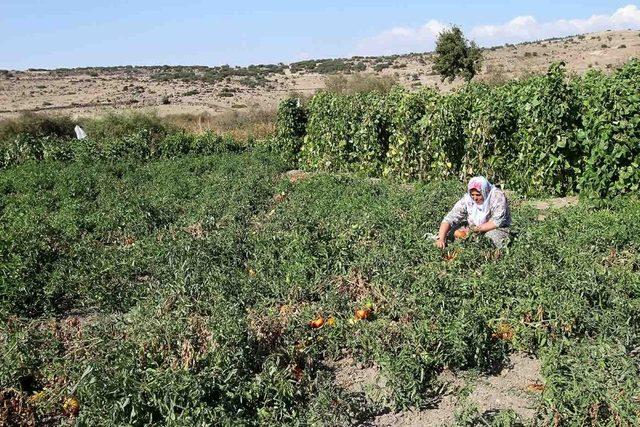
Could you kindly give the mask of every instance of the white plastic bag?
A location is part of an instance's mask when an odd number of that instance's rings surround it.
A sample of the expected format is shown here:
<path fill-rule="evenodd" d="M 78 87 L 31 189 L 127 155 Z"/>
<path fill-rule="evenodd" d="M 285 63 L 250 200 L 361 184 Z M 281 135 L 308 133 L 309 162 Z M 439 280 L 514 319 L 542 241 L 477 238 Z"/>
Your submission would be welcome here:
<path fill-rule="evenodd" d="M 74 129 L 77 137 L 77 139 L 81 140 L 86 138 L 87 136 L 86 132 L 78 125 L 76 125 Z"/>

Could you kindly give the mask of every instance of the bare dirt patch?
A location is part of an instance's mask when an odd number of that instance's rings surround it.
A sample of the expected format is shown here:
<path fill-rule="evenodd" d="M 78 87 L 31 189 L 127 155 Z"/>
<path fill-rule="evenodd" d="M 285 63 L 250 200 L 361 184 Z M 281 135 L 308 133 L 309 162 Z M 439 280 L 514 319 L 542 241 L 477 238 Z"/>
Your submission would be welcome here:
<path fill-rule="evenodd" d="M 284 174 L 286 178 L 290 180 L 290 182 L 294 183 L 300 181 L 310 178 L 313 174 L 309 172 L 307 172 L 300 170 L 294 169 L 296 170 L 290 170 L 288 171 Z"/>
<path fill-rule="evenodd" d="M 571 206 L 577 205 L 579 200 L 577 196 L 571 196 L 567 197 L 562 197 L 542 200 L 532 201 L 528 202 L 529 205 L 539 210 L 544 210 L 561 208 L 565 208 Z"/>
<path fill-rule="evenodd" d="M 368 367 L 364 367 L 355 363 L 352 358 L 346 358 L 338 361 L 329 366 L 335 370 L 335 380 L 338 385 L 351 392 L 364 392 L 367 388 L 377 386 L 382 387 L 386 386 L 386 380 L 381 376 L 380 369 L 376 364 Z"/>
<path fill-rule="evenodd" d="M 379 415 L 370 421 L 372 425 L 383 427 L 436 426 L 446 426 L 455 423 L 455 413 L 470 405 L 476 407 L 479 414 L 488 414 L 503 410 L 512 410 L 525 422 L 532 422 L 536 415 L 537 397 L 543 386 L 540 361 L 524 354 L 516 353 L 511 356 L 509 361 L 497 375 L 470 376 L 463 372 L 455 373 L 446 369 L 439 375 L 438 380 L 442 388 L 441 398 L 430 408 L 419 410 L 415 409 Z M 375 365 L 367 366 L 358 365 L 349 357 L 327 365 L 335 371 L 335 381 L 337 385 L 352 393 L 365 393 L 369 399 L 379 400 L 390 395 L 387 385 L 387 379 L 382 375 L 379 367 Z"/>
<path fill-rule="evenodd" d="M 374 401 L 381 401 L 389 397 L 390 392 L 387 387 L 387 380 L 382 373 L 378 365 L 365 366 L 356 363 L 352 358 L 349 357 L 326 365 L 335 372 L 335 381 L 337 385 L 352 393 L 362 393 L 366 394 L 368 398 Z"/>
<path fill-rule="evenodd" d="M 540 211 L 537 218 L 540 221 L 545 220 L 552 210 L 557 209 L 565 208 L 577 205 L 579 201 L 578 196 L 571 196 L 567 197 L 563 197 L 541 200 L 529 201 L 524 203 Z"/>
<path fill-rule="evenodd" d="M 478 407 L 480 414 L 492 411 L 511 409 L 524 420 L 530 420 L 534 418 L 536 405 L 533 385 L 541 384 L 541 365 L 540 361 L 522 354 L 513 354 L 510 360 L 510 365 L 495 376 L 481 377 L 475 385 L 474 389 L 469 397 L 470 401 Z"/>

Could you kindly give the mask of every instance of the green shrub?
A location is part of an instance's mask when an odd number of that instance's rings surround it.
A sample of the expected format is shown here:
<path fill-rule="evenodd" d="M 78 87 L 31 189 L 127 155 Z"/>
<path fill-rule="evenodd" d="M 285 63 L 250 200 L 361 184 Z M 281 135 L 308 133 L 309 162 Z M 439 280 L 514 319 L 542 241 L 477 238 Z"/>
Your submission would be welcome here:
<path fill-rule="evenodd" d="M 39 137 L 47 137 L 63 139 L 75 137 L 75 133 L 74 128 L 76 123 L 68 116 L 55 116 L 43 115 L 32 113 L 26 113 L 15 119 L 5 119 L 0 122 L 0 144 L 10 141 L 19 136 L 24 136 L 32 138 Z"/>
<path fill-rule="evenodd" d="M 277 134 L 273 142 L 276 148 L 289 164 L 295 165 L 302 145 L 302 141 L 306 132 L 307 118 L 307 113 L 299 98 L 290 98 L 281 102 L 278 109 L 277 118 Z"/>
<path fill-rule="evenodd" d="M 577 136 L 584 148 L 584 171 L 579 178 L 580 191 L 593 198 L 611 198 L 624 193 L 637 192 L 640 188 L 640 175 L 638 171 L 640 164 L 640 92 L 640 61 L 633 60 L 609 77 L 599 72 L 589 72 L 579 81 L 578 88 L 581 92 L 581 128 Z"/>
<path fill-rule="evenodd" d="M 169 133 L 160 138 L 160 134 L 144 129 L 118 138 L 106 136 L 98 139 L 88 138 L 82 140 L 70 139 L 61 139 L 49 137 L 32 137 L 26 134 L 22 134 L 15 138 L 0 145 L 0 169 L 4 169 L 33 160 L 42 160 L 47 159 L 65 161 L 77 160 L 83 162 L 89 163 L 97 159 L 113 161 L 128 160 L 147 161 L 160 158 L 172 158 L 192 154 L 206 155 L 219 153 L 244 151 L 248 145 L 239 142 L 230 136 L 223 137 L 209 131 L 199 135 L 181 131 Z"/>
<path fill-rule="evenodd" d="M 513 189 L 527 194 L 548 193 L 559 195 L 569 194 L 576 190 L 577 178 L 581 171 L 582 148 L 574 137 L 579 118 L 579 113 L 575 93 L 565 77 L 564 64 L 553 64 L 546 75 L 531 78 L 526 83 L 515 88 L 515 103 L 518 113 L 518 122 L 515 137 L 517 158 L 511 166 L 512 170 L 510 185 Z"/>
<path fill-rule="evenodd" d="M 95 140 L 114 138 L 122 138 L 142 131 L 147 132 L 151 140 L 155 142 L 165 137 L 172 129 L 168 126 L 166 122 L 156 115 L 151 113 L 129 112 L 131 113 L 110 113 L 105 116 L 93 119 L 85 119 L 81 120 L 82 126 L 89 137 Z"/>
<path fill-rule="evenodd" d="M 464 146 L 461 164 L 461 176 L 466 179 L 478 175 L 484 175 L 493 182 L 502 183 L 512 182 L 519 171 L 514 167 L 518 154 L 515 144 L 514 135 L 517 129 L 517 118 L 516 101 L 511 95 L 512 89 L 509 85 L 497 86 L 472 85 L 466 88 L 467 97 L 469 101 L 469 118 L 464 130 Z"/>
<path fill-rule="evenodd" d="M 283 127 L 281 140 L 287 150 L 300 151 L 303 168 L 341 171 L 362 171 L 371 175 L 382 175 L 407 179 L 430 179 L 457 176 L 464 179 L 477 174 L 485 175 L 511 189 L 530 196 L 545 194 L 566 195 L 588 187 L 598 197 L 609 197 L 637 189 L 637 132 L 635 82 L 640 73 L 637 61 L 631 61 L 623 70 L 611 76 L 589 77 L 568 79 L 562 63 L 552 65 L 546 74 L 501 85 L 470 85 L 449 94 L 421 91 L 411 94 L 398 88 L 387 93 L 345 94 L 340 89 L 332 93 L 322 92 L 312 97 L 306 110 L 308 124 L 301 144 L 298 132 L 295 139 L 287 139 L 288 131 Z M 606 151 L 614 138 L 615 156 L 609 156 Z M 288 141 L 295 141 L 294 148 L 288 148 Z"/>
<path fill-rule="evenodd" d="M 300 158 L 301 164 L 308 168 L 344 171 L 360 171 L 373 174 L 380 173 L 388 139 L 388 124 L 385 97 L 375 92 L 343 96 L 323 91 L 312 98 L 308 105 L 309 118 L 307 125 L 307 132 L 302 145 Z"/>
<path fill-rule="evenodd" d="M 392 63 L 390 62 L 381 62 L 376 64 L 375 64 L 373 68 L 375 72 L 379 72 L 383 70 L 391 67 Z"/>
<path fill-rule="evenodd" d="M 428 110 L 434 111 L 441 98 L 437 93 L 429 89 L 424 90 L 414 93 L 409 92 L 403 89 L 397 89 L 390 96 L 390 104 L 394 107 L 391 114 L 389 149 L 386 155 L 386 164 L 384 170 L 384 175 L 391 176 L 397 176 L 403 179 L 418 178 L 426 176 L 431 170 L 432 153 L 426 151 L 426 142 L 424 138 L 424 130 L 426 122 L 422 121 Z"/>
<path fill-rule="evenodd" d="M 434 64 L 433 68 L 441 77 L 443 82 L 446 78 L 451 82 L 458 76 L 463 77 L 466 81 L 470 81 L 480 69 L 482 60 L 482 52 L 473 41 L 469 42 L 464 36 L 459 27 L 453 26 L 452 28 L 443 30 L 438 36 L 436 43 Z"/>

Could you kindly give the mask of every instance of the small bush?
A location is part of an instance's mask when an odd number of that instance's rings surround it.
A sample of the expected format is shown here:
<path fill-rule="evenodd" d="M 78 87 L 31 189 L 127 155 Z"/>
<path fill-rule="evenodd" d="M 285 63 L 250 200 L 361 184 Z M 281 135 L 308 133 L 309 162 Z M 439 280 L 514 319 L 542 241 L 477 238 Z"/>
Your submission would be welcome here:
<path fill-rule="evenodd" d="M 300 98 L 288 98 L 281 102 L 278 109 L 277 122 L 277 136 L 274 141 L 276 148 L 287 163 L 295 166 L 302 144 L 303 138 L 306 133 L 307 117 L 307 112 L 301 103 Z"/>
<path fill-rule="evenodd" d="M 376 92 L 362 93 L 351 95 L 343 95 L 322 91 L 312 98 L 308 105 L 308 114 L 307 131 L 300 153 L 300 162 L 307 168 L 346 171 L 360 171 L 369 174 L 375 174 L 381 171 L 388 138 L 388 121 L 386 101 L 384 96 Z"/>
<path fill-rule="evenodd" d="M 61 116 L 45 115 L 33 113 L 26 113 L 15 119 L 5 119 L 0 122 L 0 142 L 10 140 L 20 135 L 26 135 L 30 137 L 38 137 L 71 138 L 75 136 L 74 128 L 76 123 L 68 116 Z"/>
<path fill-rule="evenodd" d="M 81 119 L 81 124 L 89 137 L 93 139 L 117 138 L 121 138 L 138 133 L 142 131 L 148 132 L 151 141 L 158 141 L 168 134 L 173 129 L 165 121 L 155 114 L 151 113 L 128 112 L 126 113 L 111 113 L 99 118 L 93 119 Z"/>
<path fill-rule="evenodd" d="M 273 137 L 275 133 L 276 111 L 250 108 L 240 110 L 240 104 L 236 104 L 237 108 L 213 115 L 207 112 L 198 114 L 177 114 L 164 117 L 165 121 L 177 127 L 200 133 L 207 131 L 211 131 L 220 135 L 227 135 L 238 141 L 244 141 L 248 139 L 264 139 Z"/>
<path fill-rule="evenodd" d="M 390 62 L 381 62 L 383 63 L 379 63 L 374 66 L 374 70 L 375 72 L 379 72 L 392 66 Z"/>
<path fill-rule="evenodd" d="M 397 78 L 390 76 L 378 76 L 370 74 L 355 74 L 351 76 L 337 75 L 325 77 L 325 89 L 329 92 L 340 94 L 350 94 L 374 92 L 383 93 L 388 93 L 397 82 Z"/>
<path fill-rule="evenodd" d="M 442 82 L 447 79 L 451 82 L 458 76 L 469 82 L 481 68 L 482 56 L 482 52 L 474 42 L 470 42 L 466 39 L 458 27 L 454 26 L 449 30 L 445 30 L 439 34 L 436 44 L 436 55 L 433 68 L 441 75 Z"/>
<path fill-rule="evenodd" d="M 634 59 L 618 70 L 610 78 L 599 72 L 590 72 L 583 76 L 579 84 L 581 107 L 581 129 L 577 135 L 584 147 L 585 159 L 584 173 L 579 177 L 581 190 L 586 195 L 595 199 L 610 198 L 630 192 L 637 193 L 640 188 L 640 176 L 637 169 L 640 164 L 640 128 L 637 123 L 640 116 L 640 103 L 637 98 L 640 91 L 640 61 Z"/>

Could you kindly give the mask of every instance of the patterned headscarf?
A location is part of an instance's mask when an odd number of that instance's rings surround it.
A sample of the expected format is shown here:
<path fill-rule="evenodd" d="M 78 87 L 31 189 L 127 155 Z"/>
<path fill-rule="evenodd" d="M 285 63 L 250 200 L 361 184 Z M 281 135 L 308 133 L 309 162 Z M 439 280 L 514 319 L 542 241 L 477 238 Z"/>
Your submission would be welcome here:
<path fill-rule="evenodd" d="M 471 221 L 474 225 L 478 226 L 488 221 L 489 215 L 489 200 L 493 186 L 489 183 L 487 179 L 482 176 L 476 176 L 470 180 L 467 187 L 468 191 L 465 196 L 469 217 Z M 476 190 L 480 192 L 484 199 L 482 205 L 476 204 L 470 194 L 471 190 Z"/>

